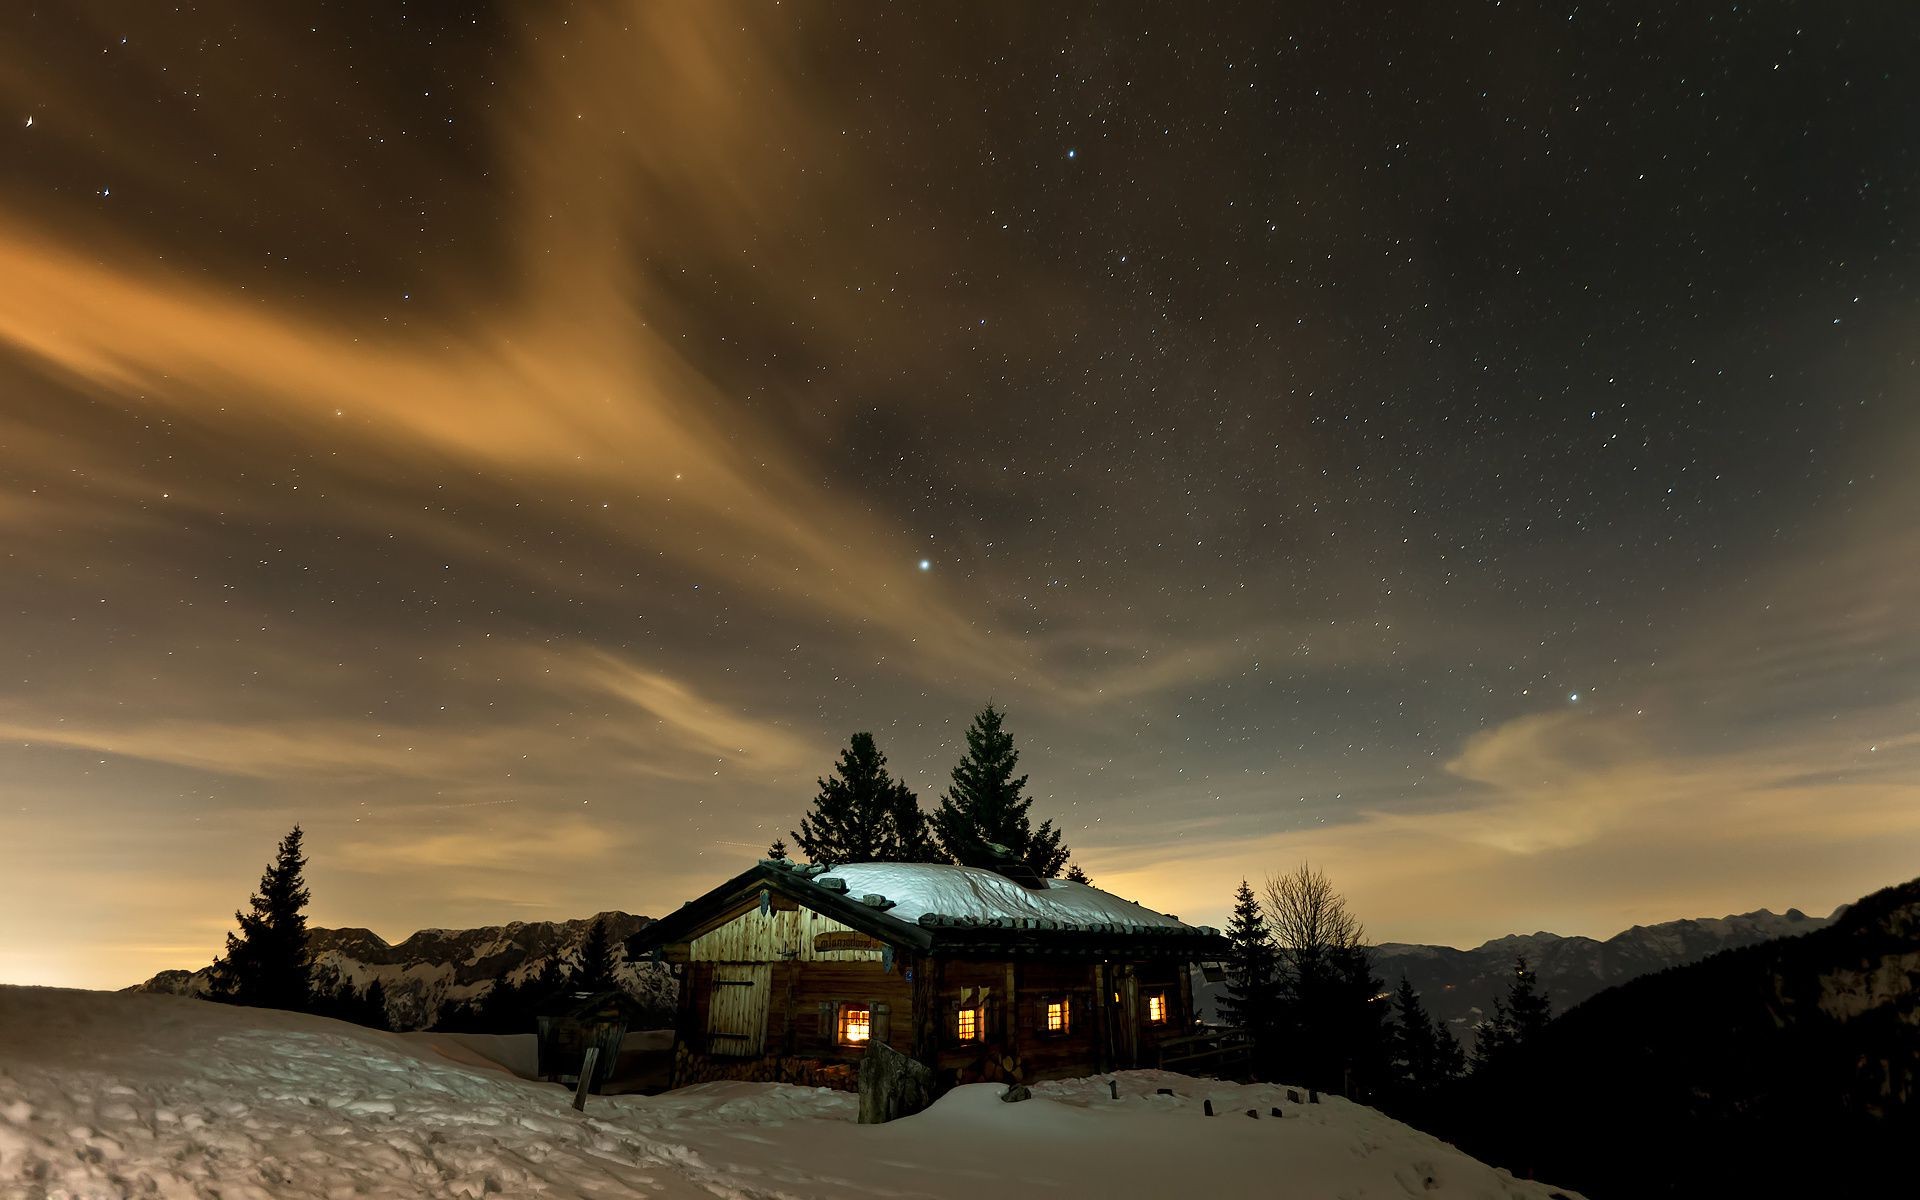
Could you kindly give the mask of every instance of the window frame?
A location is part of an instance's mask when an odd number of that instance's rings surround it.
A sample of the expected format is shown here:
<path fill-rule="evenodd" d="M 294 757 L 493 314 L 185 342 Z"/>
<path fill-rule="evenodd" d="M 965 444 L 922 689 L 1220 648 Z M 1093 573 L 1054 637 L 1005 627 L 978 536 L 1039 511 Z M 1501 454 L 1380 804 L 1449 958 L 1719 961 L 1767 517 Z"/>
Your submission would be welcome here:
<path fill-rule="evenodd" d="M 955 1045 L 975 1045 L 986 1041 L 986 1017 L 984 1005 L 969 1006 L 957 1005 L 952 1011 L 953 1019 L 949 1028 L 949 1037 Z M 963 1019 L 971 1017 L 973 1027 L 971 1033 L 964 1031 L 962 1025 Z"/>
<path fill-rule="evenodd" d="M 869 1000 L 846 1000 L 837 1003 L 834 1013 L 834 1041 L 839 1047 L 863 1050 L 871 1044 L 873 1036 L 874 1004 Z M 865 1035 L 857 1040 L 848 1037 L 850 1025 L 849 1017 L 854 1011 L 865 1012 L 864 1020 L 860 1023 Z"/>
<path fill-rule="evenodd" d="M 1171 1007 L 1169 994 L 1165 990 L 1147 993 L 1147 1023 L 1154 1025 L 1166 1025 L 1171 1023 Z M 1153 1013 L 1157 1003 L 1159 1010 L 1158 1016 Z"/>
<path fill-rule="evenodd" d="M 1038 1033 L 1043 1037 L 1056 1038 L 1069 1036 L 1072 1032 L 1074 1017 L 1072 1001 L 1069 993 L 1043 994 L 1040 998 L 1040 1017 Z M 1052 1010 L 1057 1005 L 1060 1011 L 1060 1025 L 1056 1029 L 1052 1023 Z"/>

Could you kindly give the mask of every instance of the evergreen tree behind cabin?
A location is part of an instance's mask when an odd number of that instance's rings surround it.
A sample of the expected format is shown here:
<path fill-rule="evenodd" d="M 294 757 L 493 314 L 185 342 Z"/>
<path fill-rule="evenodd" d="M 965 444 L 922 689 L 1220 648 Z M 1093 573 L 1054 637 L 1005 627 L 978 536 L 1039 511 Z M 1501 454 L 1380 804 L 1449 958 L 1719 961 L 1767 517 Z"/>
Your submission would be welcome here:
<path fill-rule="evenodd" d="M 769 848 L 767 858 L 777 862 L 789 860 L 789 854 L 784 839 L 776 839 Z"/>
<path fill-rule="evenodd" d="M 1013 775 L 1019 760 L 1011 736 L 1003 729 L 1003 714 L 990 705 L 976 717 L 966 734 L 967 752 L 952 771 L 951 785 L 931 819 L 942 850 L 953 862 L 976 867 L 992 867 L 1001 861 L 1000 848 L 1004 848 L 1044 879 L 1058 876 L 1070 853 L 1049 819 L 1034 829 L 1028 815 L 1032 800 L 1021 795 L 1028 777 Z"/>
<path fill-rule="evenodd" d="M 616 964 L 613 947 L 610 942 L 604 918 L 596 917 L 583 942 L 579 957 L 569 977 L 568 986 L 573 991 L 606 991 L 615 987 L 614 971 Z"/>
<path fill-rule="evenodd" d="M 1274 1056 L 1280 998 L 1279 959 L 1260 902 L 1246 881 L 1240 885 L 1227 931 L 1226 987 L 1219 1003 L 1222 1019 L 1251 1039 L 1255 1067 L 1264 1072 Z"/>
<path fill-rule="evenodd" d="M 1070 881 L 1086 885 L 1091 885 L 1091 879 L 1078 863 L 1073 863 L 1068 867 L 1064 877 Z"/>
<path fill-rule="evenodd" d="M 213 963 L 211 997 L 239 1005 L 304 1011 L 311 1006 L 310 965 L 304 907 L 310 898 L 303 879 L 302 829 L 296 824 L 280 842 L 275 858 L 263 874 L 258 892 L 251 897 L 249 911 L 235 913 L 240 928 L 227 936 L 225 953 Z"/>
<path fill-rule="evenodd" d="M 826 864 L 896 861 L 916 862 L 939 861 L 916 795 L 903 783 L 892 778 L 870 732 L 853 733 L 830 778 L 818 780 L 819 791 L 799 830 L 790 833 L 798 849 L 810 862 Z M 784 844 L 775 843 L 784 856 Z"/>

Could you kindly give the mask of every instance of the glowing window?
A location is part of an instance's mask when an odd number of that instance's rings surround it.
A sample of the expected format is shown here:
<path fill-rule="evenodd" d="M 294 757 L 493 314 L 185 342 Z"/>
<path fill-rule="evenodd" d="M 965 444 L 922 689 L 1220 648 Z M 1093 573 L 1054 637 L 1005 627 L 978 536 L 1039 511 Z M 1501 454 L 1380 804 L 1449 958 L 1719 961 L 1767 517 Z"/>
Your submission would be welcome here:
<path fill-rule="evenodd" d="M 1165 994 L 1153 994 L 1148 997 L 1148 1020 L 1153 1023 L 1165 1023 L 1167 1019 L 1167 999 Z"/>
<path fill-rule="evenodd" d="M 1050 1033 L 1066 1033 L 1069 1025 L 1068 1003 L 1065 997 L 1048 1000 L 1046 1006 L 1046 1031 Z"/>
<path fill-rule="evenodd" d="M 957 1011 L 955 1033 L 956 1039 L 963 1042 L 979 1040 L 981 1027 L 980 1014 L 978 1009 L 964 1008 Z"/>
<path fill-rule="evenodd" d="M 870 1008 L 864 1005 L 859 1006 L 847 1005 L 842 1007 L 840 1019 L 840 1041 L 847 1044 L 861 1045 L 867 1043 L 870 1037 Z"/>

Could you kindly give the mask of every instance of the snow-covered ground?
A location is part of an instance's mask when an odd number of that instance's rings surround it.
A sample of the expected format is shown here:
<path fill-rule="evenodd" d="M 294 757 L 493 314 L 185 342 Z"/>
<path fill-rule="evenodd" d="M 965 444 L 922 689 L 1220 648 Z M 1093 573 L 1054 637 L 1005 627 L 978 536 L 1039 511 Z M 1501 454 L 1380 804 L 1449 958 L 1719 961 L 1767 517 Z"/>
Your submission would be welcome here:
<path fill-rule="evenodd" d="M 567 1091 L 522 1080 L 486 1061 L 484 1043 L 381 1033 L 309 1016 L 228 1007 L 172 996 L 0 987 L 0 1195 L 25 1200 L 89 1197 L 218 1197 L 222 1200 L 342 1200 L 349 1197 L 962 1197 L 1016 1193 L 1100 1197 L 1551 1197 L 1554 1189 L 1513 1179 L 1370 1109 L 1333 1099 L 1316 1107 L 1287 1104 L 1282 1087 L 1231 1085 L 1156 1072 L 1120 1073 L 1121 1100 L 1110 1099 L 1106 1077 L 1042 1084 L 1028 1102 L 1002 1103 L 997 1084 L 958 1088 L 923 1115 L 875 1128 L 856 1125 L 853 1096 L 776 1084 L 707 1084 L 656 1097 L 590 1098 L 586 1115 L 572 1111 Z M 1208 1097 L 1219 1116 L 1201 1115 Z"/>

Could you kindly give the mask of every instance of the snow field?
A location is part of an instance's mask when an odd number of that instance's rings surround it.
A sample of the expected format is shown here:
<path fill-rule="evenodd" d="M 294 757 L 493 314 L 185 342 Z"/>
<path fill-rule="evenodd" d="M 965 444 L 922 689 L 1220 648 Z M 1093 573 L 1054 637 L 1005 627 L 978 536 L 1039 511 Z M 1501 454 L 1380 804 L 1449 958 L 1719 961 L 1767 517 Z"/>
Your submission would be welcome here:
<path fill-rule="evenodd" d="M 0 1196 L 21 1200 L 151 1197 L 235 1200 L 339 1200 L 373 1197 L 971 1197 L 1017 1188 L 1022 1194 L 1117 1197 L 1550 1197 L 1553 1189 L 1515 1180 L 1372 1110 L 1331 1098 L 1320 1106 L 1287 1105 L 1281 1087 L 1225 1084 L 1159 1072 L 1120 1073 L 1121 1100 L 1110 1099 L 1106 1077 L 1037 1084 L 1032 1101 L 1004 1104 L 998 1084 L 958 1088 L 923 1115 L 880 1127 L 857 1126 L 851 1094 L 773 1084 L 711 1083 L 656 1097 L 590 1098 L 586 1115 L 572 1111 L 567 1090 L 517 1079 L 468 1045 L 430 1035 L 390 1035 L 309 1016 L 226 1007 L 180 997 L 0 987 Z M 1201 1116 L 1201 1100 L 1211 1097 L 1218 1116 Z"/>

